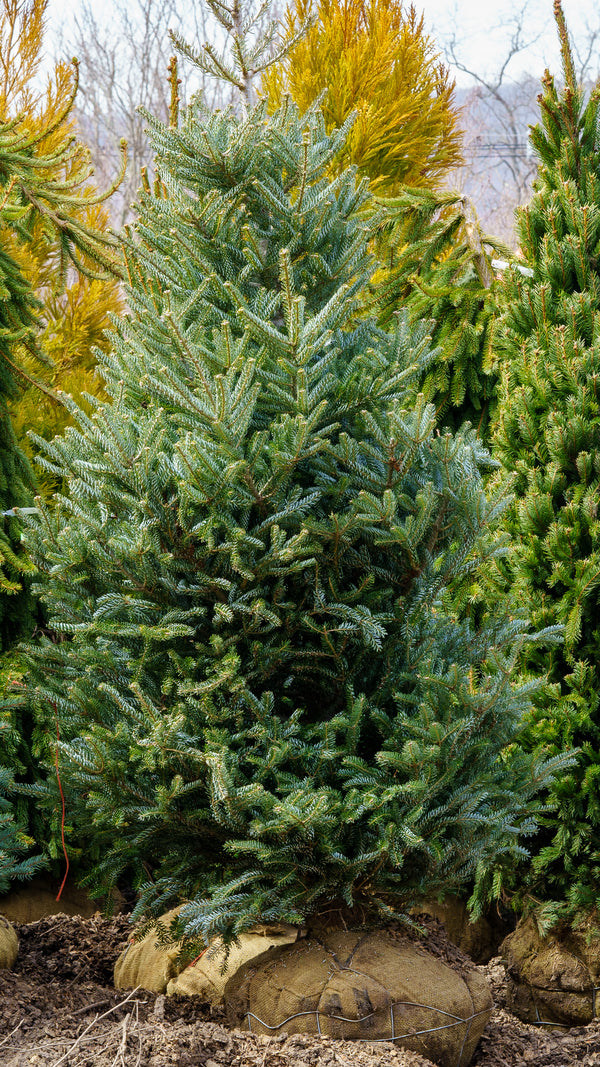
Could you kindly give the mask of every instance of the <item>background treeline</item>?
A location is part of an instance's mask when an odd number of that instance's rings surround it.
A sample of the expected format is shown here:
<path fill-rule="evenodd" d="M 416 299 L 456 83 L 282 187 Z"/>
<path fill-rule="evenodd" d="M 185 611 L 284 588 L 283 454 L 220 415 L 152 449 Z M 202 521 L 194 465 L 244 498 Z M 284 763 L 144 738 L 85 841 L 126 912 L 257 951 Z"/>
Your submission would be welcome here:
<path fill-rule="evenodd" d="M 448 177 L 461 162 L 461 119 L 454 86 L 417 12 L 391 0 L 298 0 L 286 13 L 210 2 L 195 43 L 176 32 L 167 44 L 160 17 L 139 58 L 147 111 L 123 114 L 116 66 L 111 84 L 59 64 L 44 93 L 34 89 L 43 47 L 45 0 L 2 0 L 1 201 L 0 445 L 2 690 L 0 804 L 0 889 L 59 857 L 62 835 L 78 873 L 97 892 L 134 886 L 140 913 L 151 915 L 184 898 L 183 927 L 188 938 L 233 937 L 259 919 L 300 920 L 330 903 L 387 918 L 428 894 L 451 890 L 469 894 L 476 910 L 498 897 L 518 908 L 543 903 L 543 922 L 597 908 L 599 859 L 597 642 L 599 445 L 596 355 L 600 317 L 597 257 L 600 238 L 598 94 L 580 89 L 560 5 L 555 5 L 563 68 L 559 88 L 548 74 L 530 147 L 535 167 L 534 195 L 517 216 L 520 256 L 484 232 L 463 194 L 448 191 Z M 116 130 L 130 133 L 133 168 L 93 185 L 90 157 L 79 132 L 94 120 L 97 147 Z M 122 8 L 124 56 L 137 24 Z M 127 227 L 111 230 L 105 202 Z M 94 19 L 85 8 L 78 33 Z"/>

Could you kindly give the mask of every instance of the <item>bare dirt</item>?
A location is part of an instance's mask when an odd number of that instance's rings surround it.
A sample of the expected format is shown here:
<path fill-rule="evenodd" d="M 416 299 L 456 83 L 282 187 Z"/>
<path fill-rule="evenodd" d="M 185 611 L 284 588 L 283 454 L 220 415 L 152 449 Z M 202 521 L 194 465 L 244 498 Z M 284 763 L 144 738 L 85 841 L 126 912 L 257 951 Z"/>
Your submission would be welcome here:
<path fill-rule="evenodd" d="M 432 1067 L 424 1058 L 387 1043 L 369 1045 L 308 1037 L 304 1035 L 266 1037 L 228 1030 L 223 1012 L 194 997 L 168 997 L 138 990 L 127 994 L 113 990 L 112 975 L 115 960 L 132 934 L 126 915 L 109 919 L 55 915 L 24 925 L 16 925 L 21 948 L 14 971 L 0 971 L 0 1067 L 240 1067 L 311 1067 L 315 1064 L 336 1067 Z M 562 1031 L 522 1024 L 504 1009 L 505 972 L 498 958 L 482 968 L 493 986 L 496 1008 L 473 1061 L 473 1067 L 600 1067 L 600 1019 L 588 1026 Z"/>

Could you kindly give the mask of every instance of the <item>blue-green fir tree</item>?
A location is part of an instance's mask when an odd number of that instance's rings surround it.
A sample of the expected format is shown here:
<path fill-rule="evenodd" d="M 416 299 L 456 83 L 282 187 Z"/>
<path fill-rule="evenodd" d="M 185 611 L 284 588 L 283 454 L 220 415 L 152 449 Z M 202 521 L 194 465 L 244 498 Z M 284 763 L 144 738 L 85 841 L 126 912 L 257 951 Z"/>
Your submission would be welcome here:
<path fill-rule="evenodd" d="M 598 516 L 600 481 L 600 418 L 598 378 L 600 351 L 600 292 L 598 266 L 600 239 L 600 93 L 597 88 L 587 97 L 576 81 L 566 26 L 559 2 L 554 5 L 560 37 L 564 84 L 559 88 L 547 73 L 541 103 L 541 121 L 530 138 L 539 163 L 531 204 L 518 214 L 518 235 L 532 275 L 509 271 L 502 297 L 504 313 L 497 333 L 505 372 L 494 451 L 511 477 L 517 502 L 507 515 L 507 527 L 516 545 L 506 575 L 516 601 L 524 605 L 535 626 L 564 625 L 564 643 L 549 650 L 531 650 L 524 663 L 533 671 L 548 674 L 548 685 L 540 695 L 521 742 L 528 748 L 540 747 L 551 753 L 578 745 L 581 750 L 577 765 L 558 777 L 547 799 L 553 806 L 535 843 L 535 858 L 526 883 L 538 899 L 554 900 L 576 909 L 600 904 L 600 675 L 598 662 L 600 595 L 600 527 Z"/>
<path fill-rule="evenodd" d="M 504 502 L 484 496 L 481 473 L 490 463 L 474 433 L 454 436 L 435 432 L 435 411 L 410 386 L 430 355 L 424 332 L 401 322 L 385 334 L 361 312 L 371 264 L 372 205 L 353 171 L 327 177 L 347 130 L 328 134 L 317 108 L 302 116 L 288 100 L 270 116 L 265 101 L 245 115 L 205 113 L 197 101 L 169 128 L 148 117 L 156 158 L 156 182 L 141 193 L 139 215 L 126 241 L 129 313 L 117 326 L 112 351 L 103 361 L 108 399 L 89 416 L 72 409 L 79 425 L 44 447 L 47 467 L 68 486 L 53 510 L 29 520 L 28 545 L 40 573 L 39 591 L 57 640 L 29 648 L 28 701 L 52 740 L 60 726 L 59 760 L 69 833 L 95 862 L 91 882 L 99 887 L 132 878 L 141 892 L 137 914 L 158 913 L 181 899 L 189 901 L 181 917 L 187 936 L 201 942 L 217 931 L 230 938 L 259 920 L 301 921 L 325 906 L 362 907 L 381 917 L 397 914 L 425 893 L 458 887 L 501 851 L 519 852 L 518 833 L 531 828 L 531 798 L 549 770 L 527 754 L 501 756 L 529 702 L 531 687 L 514 683 L 513 666 L 524 636 L 524 623 L 497 616 L 484 628 L 459 621 L 445 605 L 445 590 L 496 552 L 491 529 Z"/>

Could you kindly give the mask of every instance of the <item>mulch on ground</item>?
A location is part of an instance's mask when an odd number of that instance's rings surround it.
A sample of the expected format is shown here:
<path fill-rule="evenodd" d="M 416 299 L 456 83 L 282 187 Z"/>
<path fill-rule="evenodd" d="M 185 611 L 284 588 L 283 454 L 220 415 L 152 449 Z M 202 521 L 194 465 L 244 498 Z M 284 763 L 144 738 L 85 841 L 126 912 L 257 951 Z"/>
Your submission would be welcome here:
<path fill-rule="evenodd" d="M 115 960 L 132 934 L 127 916 L 84 918 L 57 915 L 16 927 L 20 943 L 15 971 L 0 971 L 0 1064 L 4 1067 L 224 1067 L 308 1067 L 313 1064 L 346 1067 L 432 1067 L 426 1059 L 388 1043 L 374 1044 L 318 1039 L 304 1035 L 265 1037 L 227 1029 L 223 1010 L 214 1008 L 198 997 L 166 997 L 141 990 L 125 993 L 112 988 L 112 974 Z M 493 986 L 496 1008 L 473 1061 L 476 1067 L 600 1067 L 600 1020 L 588 1026 L 561 1031 L 521 1024 L 504 1006 L 504 969 L 498 959 L 483 968 Z M 430 947 L 436 950 L 435 931 Z"/>

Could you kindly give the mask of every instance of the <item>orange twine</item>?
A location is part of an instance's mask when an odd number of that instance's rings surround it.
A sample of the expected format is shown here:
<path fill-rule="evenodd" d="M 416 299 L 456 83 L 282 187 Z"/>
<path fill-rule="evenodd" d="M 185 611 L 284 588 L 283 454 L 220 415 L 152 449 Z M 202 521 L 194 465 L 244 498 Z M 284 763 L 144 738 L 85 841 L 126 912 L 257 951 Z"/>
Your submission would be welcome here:
<path fill-rule="evenodd" d="M 188 965 L 188 967 L 193 967 L 198 960 L 207 952 L 208 948 L 208 946 L 200 952 Z"/>

